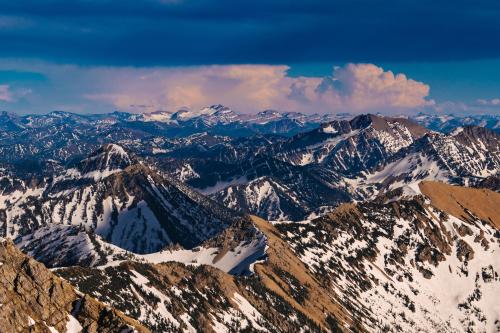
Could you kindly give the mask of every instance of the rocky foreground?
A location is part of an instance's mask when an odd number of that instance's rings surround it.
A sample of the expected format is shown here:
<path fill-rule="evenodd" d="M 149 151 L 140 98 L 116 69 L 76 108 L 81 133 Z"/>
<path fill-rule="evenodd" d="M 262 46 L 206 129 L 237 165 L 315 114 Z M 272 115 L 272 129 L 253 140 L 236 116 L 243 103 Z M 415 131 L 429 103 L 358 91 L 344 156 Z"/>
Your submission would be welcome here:
<path fill-rule="evenodd" d="M 15 332 L 76 332 L 80 331 L 91 332 L 151 332 L 135 320 L 89 296 L 76 291 L 72 285 L 55 275 L 42 264 L 30 258 L 17 249 L 11 241 L 3 241 L 0 245 L 0 325 L 1 331 L 6 333 Z"/>

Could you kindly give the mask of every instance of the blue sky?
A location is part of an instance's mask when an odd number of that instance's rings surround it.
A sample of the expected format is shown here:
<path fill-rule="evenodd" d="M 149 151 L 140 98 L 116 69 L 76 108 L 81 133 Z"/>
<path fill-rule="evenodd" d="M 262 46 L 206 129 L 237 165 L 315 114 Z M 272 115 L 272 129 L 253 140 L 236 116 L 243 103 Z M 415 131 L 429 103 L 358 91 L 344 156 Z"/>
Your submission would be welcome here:
<path fill-rule="evenodd" d="M 500 94 L 500 2 L 483 0 L 467 1 L 390 0 L 274 1 L 191 1 L 187 0 L 107 1 L 0 1 L 0 109 L 18 113 L 43 112 L 60 109 L 78 112 L 103 112 L 117 109 L 135 112 L 177 108 L 181 106 L 199 107 L 205 103 L 223 103 L 246 112 L 269 108 L 308 112 L 371 111 L 404 112 L 433 111 L 498 113 L 497 102 Z M 361 98 L 373 99 L 374 103 L 361 102 Z M 364 67 L 357 64 L 373 64 L 374 67 Z"/>

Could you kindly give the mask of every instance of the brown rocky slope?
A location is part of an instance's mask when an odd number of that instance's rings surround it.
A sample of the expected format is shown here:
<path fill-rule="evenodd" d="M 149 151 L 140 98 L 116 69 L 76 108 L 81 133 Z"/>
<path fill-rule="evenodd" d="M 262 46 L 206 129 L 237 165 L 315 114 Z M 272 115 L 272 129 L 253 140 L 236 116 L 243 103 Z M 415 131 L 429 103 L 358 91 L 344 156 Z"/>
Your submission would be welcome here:
<path fill-rule="evenodd" d="M 129 318 L 118 311 L 101 303 L 90 296 L 79 293 L 68 283 L 55 275 L 42 264 L 28 257 L 18 250 L 10 240 L 0 241 L 0 331 L 4 333 L 17 332 L 67 332 L 71 331 L 100 332 L 150 332 L 135 320 Z"/>

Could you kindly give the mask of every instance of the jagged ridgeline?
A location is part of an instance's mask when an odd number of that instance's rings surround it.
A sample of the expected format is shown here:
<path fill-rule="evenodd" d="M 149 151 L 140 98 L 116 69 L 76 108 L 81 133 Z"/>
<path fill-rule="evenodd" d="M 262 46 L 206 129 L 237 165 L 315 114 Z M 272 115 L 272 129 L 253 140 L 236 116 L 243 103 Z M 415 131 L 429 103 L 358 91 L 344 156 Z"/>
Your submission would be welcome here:
<path fill-rule="evenodd" d="M 285 221 L 289 220 L 298 221 L 324 214 L 344 202 L 370 199 L 399 187 L 407 194 L 418 194 L 417 185 L 421 180 L 435 180 L 459 185 L 474 186 L 490 186 L 493 190 L 500 171 L 500 135 L 496 132 L 480 127 L 457 128 L 451 133 L 446 134 L 431 131 L 407 119 L 381 117 L 370 115 L 363 115 L 350 120 L 336 120 L 322 125 L 315 130 L 302 133 L 287 139 L 276 141 L 256 150 L 254 155 L 246 156 L 242 153 L 237 154 L 239 161 L 227 161 L 214 154 L 209 158 L 197 159 L 197 153 L 193 153 L 181 163 L 172 164 L 173 173 L 186 182 L 227 206 L 237 210 L 249 212 L 270 220 Z M 222 150 L 219 144 L 211 148 L 213 152 Z M 227 153 L 220 156 L 231 156 L 229 148 Z M 225 144 L 232 148 L 241 146 Z"/>
<path fill-rule="evenodd" d="M 181 332 L 500 332 L 499 306 L 495 298 L 500 292 L 499 272 L 500 226 L 500 137 L 491 118 L 478 117 L 477 123 L 490 127 L 464 126 L 475 122 L 457 117 L 447 120 L 420 114 L 415 120 L 368 115 L 324 117 L 266 111 L 253 117 L 240 115 L 223 106 L 217 105 L 197 111 L 161 112 L 139 115 L 120 113 L 84 116 L 59 112 L 37 116 L 1 115 L 0 159 L 0 237 L 13 240 L 2 241 L 1 267 L 0 332 L 125 332 L 130 331 Z"/>

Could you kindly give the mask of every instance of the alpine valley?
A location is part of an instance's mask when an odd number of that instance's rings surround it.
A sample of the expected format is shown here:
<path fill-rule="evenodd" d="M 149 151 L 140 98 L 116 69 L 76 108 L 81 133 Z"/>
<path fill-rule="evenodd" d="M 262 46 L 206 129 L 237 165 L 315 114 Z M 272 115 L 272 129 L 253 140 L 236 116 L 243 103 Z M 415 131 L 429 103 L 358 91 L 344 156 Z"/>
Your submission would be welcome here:
<path fill-rule="evenodd" d="M 216 105 L 197 110 L 161 111 L 145 114 L 115 113 L 86 115 L 57 111 L 42 115 L 0 114 L 0 332 L 422 332 L 500 332 L 500 118 L 496 116 L 467 116 L 419 114 L 412 118 L 366 114 L 309 115 L 266 110 L 254 115 L 240 114 L 224 106 Z"/>

